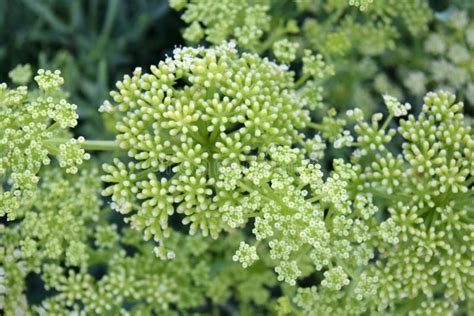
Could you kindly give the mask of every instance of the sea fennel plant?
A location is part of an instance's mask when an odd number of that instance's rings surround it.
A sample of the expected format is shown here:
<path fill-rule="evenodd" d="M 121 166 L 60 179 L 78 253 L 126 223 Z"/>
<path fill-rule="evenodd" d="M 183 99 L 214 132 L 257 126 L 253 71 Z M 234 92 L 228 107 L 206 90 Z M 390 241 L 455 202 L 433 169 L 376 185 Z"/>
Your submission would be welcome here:
<path fill-rule="evenodd" d="M 221 230 L 230 231 L 250 225 L 256 243 L 242 242 L 232 258 L 247 269 L 265 253 L 271 258 L 265 264 L 274 267 L 278 280 L 294 285 L 304 277 L 321 278 L 313 287 L 299 290 L 293 302 L 307 314 L 317 313 L 356 314 L 367 312 L 415 312 L 419 303 L 438 312 L 465 306 L 472 297 L 472 205 L 472 137 L 461 113 L 463 103 L 454 103 L 454 96 L 444 92 L 427 94 L 421 115 L 400 120 L 399 135 L 406 140 L 401 146 L 402 155 L 396 157 L 390 151 L 398 140 L 397 130 L 390 128 L 391 120 L 408 114 L 412 107 L 388 95 L 383 97 L 389 114 L 385 121 L 381 113 L 373 114 L 370 124 L 364 121 L 362 112 L 357 109 L 349 111 L 345 119 L 337 118 L 334 112 L 319 124 L 307 122 L 293 127 L 310 126 L 320 130 L 321 136 L 316 137 L 319 148 L 324 147 L 323 137 L 335 148 L 356 147 L 350 162 L 334 159 L 332 172 L 325 177 L 320 165 L 304 157 L 313 148 L 295 128 L 291 138 L 279 138 L 277 131 L 255 125 L 257 102 L 240 97 L 230 87 L 241 79 L 230 70 L 224 85 L 206 79 L 214 77 L 212 70 L 203 78 L 195 63 L 201 66 L 203 55 L 212 61 L 226 61 L 229 56 L 239 58 L 233 47 L 227 44 L 213 49 L 180 49 L 168 63 L 180 65 L 188 56 L 188 78 L 168 94 L 168 101 L 182 93 L 201 97 L 194 102 L 207 105 L 208 89 L 215 93 L 212 98 L 236 96 L 236 108 L 231 102 L 226 113 L 237 113 L 237 117 L 225 116 L 232 126 L 221 123 L 211 106 L 200 108 L 184 96 L 166 106 L 167 98 L 162 90 L 168 88 L 166 79 L 176 86 L 175 76 L 152 68 L 153 75 L 142 75 L 140 71 L 118 83 L 119 92 L 111 92 L 119 106 L 112 107 L 112 115 L 123 118 L 117 124 L 118 142 L 136 162 L 125 164 L 117 160 L 115 167 L 106 164 L 104 180 L 113 184 L 103 192 L 112 195 L 117 211 L 130 214 L 131 226 L 144 231 L 146 239 L 152 237 L 161 244 L 155 251 L 162 258 L 173 258 L 175 253 L 163 247 L 168 229 L 168 219 L 175 213 L 184 213 L 183 223 L 191 223 L 191 235 L 199 228 L 216 238 Z M 245 67 L 253 68 L 252 62 L 262 61 L 244 53 Z M 452 226 L 466 231 L 459 241 L 450 231 Z M 251 111 L 239 112 L 241 103 L 255 106 Z M 343 126 L 353 120 L 355 137 Z M 280 309 L 297 310 L 282 299 Z M 288 72 L 274 64 L 268 63 L 277 72 Z M 225 141 L 230 135 L 237 135 L 238 142 Z M 446 263 L 456 261 L 455 266 L 442 262 L 443 255 L 447 256 Z M 292 96 L 300 98 L 305 104 L 304 93 Z M 274 137 L 270 144 L 259 139 Z M 281 103 L 274 99 L 276 112 Z M 295 117 L 283 112 L 288 121 Z M 458 259 L 449 259 L 456 251 Z M 299 143 L 302 148 L 290 148 Z M 126 117 L 116 114 L 125 111 Z M 192 88 L 201 90 L 197 95 Z M 291 289 L 286 294 L 293 297 Z"/>
<path fill-rule="evenodd" d="M 9 74 L 14 83 L 24 86 L 14 89 L 2 84 L 0 94 L 0 166 L 2 222 L 0 226 L 0 308 L 4 314 L 167 315 L 197 314 L 268 315 L 465 315 L 473 310 L 474 289 L 473 142 L 469 119 L 462 114 L 464 107 L 450 91 L 427 92 L 421 106 L 398 101 L 406 88 L 419 97 L 424 93 L 419 75 L 395 82 L 407 72 L 399 63 L 426 70 L 429 59 L 419 62 L 421 49 L 409 46 L 433 27 L 450 45 L 432 55 L 445 56 L 459 70 L 471 71 L 465 50 L 470 46 L 466 15 L 455 13 L 447 20 L 433 15 L 427 1 L 222 1 L 189 1 L 172 1 L 173 7 L 184 10 L 183 19 L 190 24 L 184 35 L 191 42 L 206 40 L 215 46 L 180 47 L 147 72 L 139 68 L 119 82 L 99 109 L 117 137 L 112 141 L 75 139 L 69 129 L 77 124 L 76 106 L 67 103 L 60 72 L 40 70 L 35 78 L 39 89 L 26 90 L 32 69 L 22 65 Z M 367 100 L 383 100 L 382 112 L 374 114 L 364 102 L 353 104 L 365 94 Z M 437 48 L 440 44 L 428 36 L 425 49 Z M 455 87 L 468 91 L 468 75 Z M 339 91 L 352 101 L 340 104 Z M 410 63 L 405 54 L 417 51 Z M 361 89 L 368 79 L 373 89 Z M 458 29 L 452 37 L 445 30 Z"/>
<path fill-rule="evenodd" d="M 117 118 L 117 144 L 99 141 L 84 141 L 78 144 L 86 148 L 125 150 L 131 160 L 127 165 L 117 158 L 114 165 L 103 165 L 107 174 L 101 178 L 109 183 L 103 194 L 112 194 L 112 208 L 129 216 L 126 221 L 146 239 L 153 237 L 160 245 L 153 250 L 162 259 L 191 260 L 183 251 L 168 223 L 178 213 L 184 213 L 183 223 L 191 223 L 191 235 L 198 232 L 218 238 L 220 232 L 250 227 L 253 238 L 232 234 L 234 240 L 227 258 L 240 263 L 246 269 L 269 267 L 274 270 L 276 280 L 287 283 L 277 306 L 279 313 L 328 314 L 360 314 L 365 312 L 416 313 L 419 307 L 438 313 L 456 309 L 467 310 L 473 288 L 472 249 L 472 201 L 473 144 L 469 127 L 465 126 L 461 103 L 454 103 L 454 96 L 446 92 L 430 93 L 425 98 L 422 113 L 399 121 L 398 133 L 403 140 L 400 155 L 391 154 L 392 143 L 397 140 L 397 130 L 390 128 L 392 119 L 406 116 L 412 107 L 388 95 L 384 99 L 389 115 L 384 121 L 381 113 L 374 114 L 368 124 L 359 109 L 349 110 L 344 120 L 332 114 L 318 124 L 309 122 L 308 113 L 302 109 L 305 99 L 296 93 L 292 72 L 254 55 L 239 54 L 230 43 L 213 49 L 178 49 L 173 57 L 152 70 L 152 74 L 142 74 L 140 70 L 117 84 L 120 90 L 111 93 L 118 105 L 103 104 L 109 114 Z M 55 288 L 60 294 L 42 303 L 39 313 L 82 308 L 74 302 L 80 300 L 87 311 L 120 311 L 124 305 L 107 303 L 111 298 L 104 292 L 108 278 L 97 281 L 83 270 L 98 264 L 94 258 L 102 254 L 88 248 L 87 235 L 92 222 L 98 222 L 97 233 L 92 231 L 98 247 L 116 251 L 119 237 L 127 244 L 134 233 L 114 233 L 115 228 L 98 219 L 99 200 L 96 195 L 72 205 L 54 186 L 56 180 L 45 174 L 41 187 L 17 198 L 28 203 L 19 208 L 22 222 L 4 231 L 4 277 L 15 306 L 24 309 L 22 281 L 30 271 L 42 272 L 47 288 Z M 312 160 L 311 148 L 297 128 L 306 125 L 320 130 L 319 147 L 355 147 L 350 160 L 334 159 L 332 172 L 325 175 L 320 164 Z M 163 266 L 165 272 L 169 265 L 151 257 L 153 245 L 137 241 L 147 259 L 134 256 L 130 260 L 124 252 L 111 262 L 131 262 L 122 269 L 126 275 L 140 271 L 148 264 Z M 279 95 L 257 80 L 253 90 L 242 88 L 237 92 L 231 88 L 239 82 L 244 83 L 242 71 L 248 71 L 248 86 L 253 78 L 277 79 L 282 88 Z M 166 296 L 171 289 L 167 287 L 148 308 L 134 295 L 136 310 L 169 310 L 175 296 Z M 199 68 L 215 68 L 220 62 L 224 68 L 236 62 L 239 67 L 228 69 L 226 81 L 208 81 Z M 62 223 L 85 207 L 97 215 L 80 214 L 85 219 L 74 225 Z M 184 287 L 198 289 L 213 284 L 196 280 Z M 81 274 L 71 270 L 65 279 L 63 266 L 80 266 Z M 59 239 L 55 225 L 70 228 Z M 62 138 L 43 139 L 44 144 L 62 143 Z M 130 292 L 125 289 L 118 297 L 128 301 Z M 202 296 L 197 300 L 182 309 L 202 304 Z M 69 287 L 69 281 L 81 285 L 81 291 Z M 271 103 L 281 104 L 282 109 L 265 107 Z M 304 278 L 312 287 L 297 286 Z M 48 212 L 42 201 L 59 204 L 48 204 L 53 213 Z M 58 196 L 44 200 L 47 191 Z M 19 267 L 30 261 L 32 266 L 26 269 Z M 219 115 L 219 110 L 236 115 Z M 58 265 L 51 265 L 51 260 L 59 260 Z M 55 212 L 61 209 L 58 222 Z M 285 105 L 294 107 L 292 113 Z"/>

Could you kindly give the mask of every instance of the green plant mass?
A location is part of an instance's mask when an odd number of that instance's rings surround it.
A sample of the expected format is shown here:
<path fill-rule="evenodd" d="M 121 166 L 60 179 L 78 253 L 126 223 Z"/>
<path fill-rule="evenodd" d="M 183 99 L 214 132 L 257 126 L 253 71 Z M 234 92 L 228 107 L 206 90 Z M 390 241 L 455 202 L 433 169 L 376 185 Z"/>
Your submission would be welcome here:
<path fill-rule="evenodd" d="M 474 144 L 472 128 L 474 103 L 474 3 L 469 0 L 212 0 L 96 1 L 0 1 L 0 314 L 5 315 L 238 315 L 322 316 L 331 315 L 474 315 Z"/>

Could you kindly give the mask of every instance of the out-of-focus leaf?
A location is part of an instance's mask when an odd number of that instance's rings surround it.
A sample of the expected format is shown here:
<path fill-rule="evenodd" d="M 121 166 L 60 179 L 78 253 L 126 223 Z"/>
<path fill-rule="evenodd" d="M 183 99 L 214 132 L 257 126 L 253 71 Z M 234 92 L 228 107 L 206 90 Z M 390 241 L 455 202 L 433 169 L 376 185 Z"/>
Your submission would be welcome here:
<path fill-rule="evenodd" d="M 39 1 L 31 0 L 22 0 L 25 5 L 26 5 L 38 15 L 48 22 L 55 31 L 59 33 L 65 33 L 70 32 L 70 28 L 54 15 L 50 10 L 50 9 L 43 4 Z"/>

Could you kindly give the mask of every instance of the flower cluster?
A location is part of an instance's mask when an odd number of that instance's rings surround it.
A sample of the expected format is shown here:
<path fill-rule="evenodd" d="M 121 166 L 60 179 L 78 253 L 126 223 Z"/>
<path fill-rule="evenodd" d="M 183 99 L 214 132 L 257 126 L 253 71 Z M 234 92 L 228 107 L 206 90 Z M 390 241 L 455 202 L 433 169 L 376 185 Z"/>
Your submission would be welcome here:
<path fill-rule="evenodd" d="M 295 42 L 291 42 L 287 39 L 283 39 L 279 41 L 278 41 L 273 44 L 273 49 L 276 59 L 281 62 L 285 64 L 288 64 L 292 62 L 296 59 L 296 55 L 298 47 L 299 47 L 299 43 Z"/>
<path fill-rule="evenodd" d="M 233 227 L 244 227 L 252 217 L 254 222 L 253 232 L 258 245 L 266 244 L 261 251 L 268 251 L 273 262 L 279 280 L 295 285 L 298 278 L 306 276 L 309 272 L 302 267 L 312 264 L 315 270 L 327 270 L 321 285 L 330 288 L 340 288 L 349 284 L 348 274 L 367 263 L 374 256 L 370 241 L 371 233 L 376 231 L 372 217 L 367 220 L 362 216 L 364 208 L 370 207 L 370 200 L 365 198 L 366 204 L 352 204 L 347 191 L 348 181 L 355 173 L 350 166 L 339 160 L 334 162 L 334 171 L 324 181 L 320 165 L 312 163 L 304 158 L 301 150 L 288 147 L 271 147 L 268 151 L 268 155 L 262 154 L 248 166 L 234 166 L 240 173 L 226 174 L 227 182 L 231 176 L 237 188 L 245 189 L 243 197 L 228 201 L 220 211 L 228 215 L 223 218 Z M 233 259 L 247 267 L 257 259 L 256 247 L 243 243 Z"/>
<path fill-rule="evenodd" d="M 392 96 L 388 95 L 384 95 L 383 98 L 386 106 L 390 114 L 394 116 L 395 117 L 406 116 L 411 108 L 411 106 L 409 103 L 401 104 L 397 99 Z"/>
<path fill-rule="evenodd" d="M 0 310 L 4 310 L 8 314 L 24 314 L 29 307 L 23 306 L 27 275 L 32 272 L 37 273 L 42 272 L 42 264 L 49 262 L 64 262 L 69 267 L 85 267 L 90 254 L 86 250 L 88 231 L 94 228 L 88 224 L 97 220 L 100 207 L 100 184 L 97 169 L 84 170 L 76 177 L 69 176 L 60 169 L 49 167 L 41 171 L 41 179 L 34 193 L 28 196 L 21 196 L 21 208 L 17 212 L 23 216 L 12 224 L 7 226 L 2 225 L 0 235 L 0 248 L 1 252 L 0 261 L 4 273 L 6 296 L 0 298 Z"/>
<path fill-rule="evenodd" d="M 198 42 L 204 38 L 211 43 L 218 44 L 227 39 L 232 35 L 242 47 L 253 47 L 258 43 L 264 32 L 269 30 L 270 26 L 269 5 L 269 1 L 227 0 L 217 2 L 212 0 L 193 0 L 189 1 L 173 0 L 169 4 L 176 10 L 185 10 L 182 19 L 190 25 L 183 33 L 184 38 L 191 42 Z"/>
<path fill-rule="evenodd" d="M 42 91 L 48 91 L 55 90 L 62 86 L 64 84 L 64 80 L 61 76 L 61 72 L 58 70 L 53 71 L 49 70 L 40 69 L 37 74 L 34 78 L 37 83 L 39 87 Z"/>
<path fill-rule="evenodd" d="M 85 140 L 82 136 L 75 139 L 71 139 L 66 142 L 59 145 L 59 151 L 58 158 L 60 167 L 65 168 L 66 172 L 74 174 L 77 173 L 78 169 L 77 166 L 82 165 L 83 161 L 90 159 L 90 154 L 86 153 L 82 146 Z"/>
<path fill-rule="evenodd" d="M 244 268 L 246 268 L 250 266 L 259 258 L 256 252 L 256 247 L 254 246 L 250 246 L 244 242 L 241 242 L 240 245 L 239 250 L 237 250 L 235 255 L 233 256 L 233 260 L 236 261 L 240 262 Z"/>
<path fill-rule="evenodd" d="M 117 90 L 111 93 L 115 102 L 114 111 L 119 114 L 116 126 L 118 133 L 116 141 L 132 160 L 127 165 L 117 160 L 114 165 L 107 165 L 103 168 L 107 173 L 102 179 L 111 185 L 104 191 L 104 195 L 111 195 L 117 210 L 125 214 L 134 211 L 129 218 L 132 226 L 143 231 L 146 239 L 163 240 L 169 233 L 168 218 L 176 212 L 184 215 L 183 223 L 190 224 L 191 235 L 199 230 L 216 238 L 224 227 L 222 213 L 218 211 L 232 196 L 232 192 L 225 192 L 218 183 L 222 182 L 224 187 L 232 187 L 232 182 L 220 179 L 220 167 L 232 167 L 232 163 L 245 163 L 255 160 L 255 150 L 264 152 L 274 145 L 290 145 L 303 140 L 303 134 L 298 131 L 304 128 L 309 120 L 308 112 L 302 108 L 303 103 L 294 88 L 293 74 L 270 61 L 248 53 L 239 54 L 231 42 L 210 49 L 198 48 L 177 48 L 173 56 L 151 67 L 151 73 L 145 74 L 138 68 L 132 76 L 125 76 L 123 81 L 117 83 Z"/>
<path fill-rule="evenodd" d="M 299 65 L 307 55 L 306 51 L 310 51 L 312 56 L 321 56 L 324 61 L 331 61 L 338 69 L 335 80 L 336 84 L 328 85 L 325 90 L 329 90 L 324 96 L 329 95 L 338 106 L 343 107 L 347 104 L 359 104 L 368 109 L 375 106 L 376 96 L 371 94 L 373 73 L 380 70 L 379 78 L 384 78 L 385 73 L 383 67 L 376 62 L 376 58 L 390 51 L 391 55 L 398 47 L 397 39 L 408 36 L 414 42 L 418 42 L 425 37 L 434 15 L 428 0 L 333 0 L 329 1 L 285 0 L 274 2 L 266 0 L 258 1 L 239 0 L 235 1 L 196 1 L 177 0 L 169 2 L 173 8 L 183 12 L 182 19 L 188 24 L 183 34 L 188 41 L 196 43 L 204 39 L 217 46 L 224 40 L 234 40 L 240 48 L 261 54 L 268 53 L 284 64 L 295 63 L 295 69 L 300 70 Z M 303 79 L 300 83 L 310 101 L 306 106 L 312 110 L 322 107 L 323 89 L 321 85 L 331 80 L 332 75 L 307 82 Z M 389 64 L 398 62 L 398 57 L 387 59 Z M 395 94 L 390 90 L 376 92 L 381 93 Z M 409 61 L 406 55 L 402 55 L 403 60 Z"/>
<path fill-rule="evenodd" d="M 471 267 L 474 259 L 469 239 L 474 235 L 474 226 L 469 218 L 469 203 L 472 205 L 473 191 L 469 184 L 473 175 L 473 153 L 474 143 L 469 128 L 465 125 L 462 113 L 463 103 L 455 103 L 455 96 L 446 92 L 426 94 L 421 114 L 416 118 L 411 115 L 400 123 L 399 133 L 404 139 L 401 157 L 395 158 L 389 155 L 381 156 L 378 160 L 384 159 L 388 162 L 386 169 L 388 174 L 398 174 L 399 185 L 395 186 L 390 182 L 380 185 L 383 181 L 374 169 L 379 167 L 375 164 L 363 173 L 364 181 L 373 187 L 399 197 L 398 203 L 389 209 L 391 224 L 381 228 L 381 236 L 394 236 L 390 238 L 385 237 L 386 245 L 379 247 L 383 249 L 380 264 L 369 272 L 379 279 L 382 285 L 389 276 L 403 276 L 397 280 L 397 288 L 381 286 L 378 295 L 379 306 L 388 306 L 406 298 L 411 299 L 421 299 L 434 310 L 455 310 L 459 302 L 465 301 L 473 293 L 469 290 L 474 282 L 474 275 Z M 403 164 L 395 163 L 395 159 L 400 159 Z M 384 232 L 387 227 L 390 231 Z"/>
<path fill-rule="evenodd" d="M 271 296 L 266 287 L 276 286 L 276 278 L 269 272 L 263 274 L 261 265 L 242 272 L 240 266 L 228 261 L 241 236 L 212 242 L 198 237 L 188 237 L 178 233 L 171 236 L 169 242 L 175 248 L 180 250 L 173 262 L 156 260 L 152 250 L 153 246 L 144 242 L 136 231 L 122 227 L 118 230 L 116 225 L 105 220 L 103 215 L 111 211 L 101 207 L 100 191 L 101 184 L 97 168 L 84 168 L 78 175 L 71 175 L 58 168 L 47 167 L 42 170 L 40 182 L 34 196 L 22 201 L 24 216 L 10 225 L 0 225 L 0 310 L 7 315 L 67 315 L 76 313 L 121 315 L 134 314 L 167 314 L 195 309 L 211 301 L 216 307 L 230 299 L 237 299 L 242 303 L 261 307 L 263 312 Z M 29 279 L 33 275 L 41 280 L 35 291 L 51 293 L 39 301 L 27 302 Z M 217 272 L 213 265 L 221 265 Z"/>
<path fill-rule="evenodd" d="M 349 4 L 357 7 L 362 11 L 366 10 L 368 6 L 370 6 L 373 2 L 375 0 L 349 0 Z"/>
<path fill-rule="evenodd" d="M 372 241 L 380 253 L 374 263 L 364 266 L 362 274 L 353 275 L 349 271 L 327 270 L 324 275 L 328 281 L 322 281 L 322 285 L 334 284 L 333 289 L 339 288 L 347 281 L 344 272 L 351 276 L 356 297 L 344 290 L 335 295 L 323 289 L 307 288 L 301 290 L 295 298 L 295 304 L 307 312 L 316 310 L 322 313 L 349 314 L 359 314 L 367 312 L 403 311 L 415 314 L 419 312 L 409 308 L 410 304 L 421 306 L 437 315 L 455 311 L 472 298 L 472 287 L 474 283 L 472 239 L 474 235 L 474 227 L 470 215 L 473 196 L 472 181 L 474 161 L 472 154 L 474 146 L 470 128 L 465 124 L 462 112 L 463 104 L 455 102 L 455 96 L 447 92 L 427 93 L 421 112 L 418 116 L 411 115 L 399 121 L 398 134 L 403 140 L 401 153 L 396 156 L 389 151 L 395 131 L 391 129 L 389 134 L 384 134 L 391 118 L 399 114 L 406 115 L 409 108 L 392 97 L 384 97 L 390 115 L 381 128 L 376 123 L 373 128 L 383 134 L 371 134 L 361 112 L 356 110 L 350 112 L 349 117 L 356 121 L 355 129 L 358 149 L 353 153 L 351 170 L 354 172 L 347 187 L 348 194 L 360 194 L 370 192 L 370 197 L 355 202 L 354 206 L 361 209 L 362 218 L 375 220 L 374 214 L 378 211 L 372 206 L 365 206 L 366 202 L 388 205 L 388 218 L 381 221 L 375 231 L 369 231 L 369 235 L 377 235 Z M 335 221 L 330 230 L 336 232 L 345 228 Z M 363 230 L 358 230 L 359 237 Z"/>
<path fill-rule="evenodd" d="M 64 93 L 59 89 L 64 82 L 59 71 L 52 72 L 40 69 L 35 77 L 39 90 L 28 91 L 27 86 L 20 86 L 15 89 L 7 87 L 5 83 L 0 84 L 0 129 L 2 133 L 0 137 L 0 176 L 6 179 L 0 190 L 0 216 L 7 215 L 8 220 L 14 220 L 20 209 L 21 195 L 32 196 L 39 179 L 37 175 L 42 167 L 50 164 L 50 155 L 58 156 L 61 161 L 60 165 L 72 173 L 78 172 L 76 166 L 90 158 L 82 149 L 78 147 L 75 139 L 56 139 L 54 138 L 64 134 L 68 128 L 76 126 L 78 117 L 76 110 L 76 106 L 67 102 Z M 15 82 L 25 83 L 31 74 L 28 67 L 14 69 L 10 74 Z"/>
<path fill-rule="evenodd" d="M 269 7 L 267 13 L 271 27 L 265 30 L 259 44 L 247 49 L 263 54 L 269 50 L 270 55 L 277 56 L 275 49 L 284 52 L 279 44 L 287 42 L 298 45 L 294 61 L 298 66 L 305 49 L 310 49 L 314 55 L 320 54 L 337 66 L 334 83 L 326 86 L 324 96 L 341 108 L 354 103 L 370 113 L 377 104 L 377 98 L 380 93 L 393 95 L 398 98 L 405 98 L 407 92 L 416 96 L 419 100 L 426 91 L 440 88 L 453 92 L 460 89 L 465 100 L 471 103 L 469 99 L 474 90 L 469 83 L 472 68 L 468 60 L 472 29 L 469 18 L 472 13 L 472 7 L 464 6 L 459 2 L 450 2 L 449 8 L 435 6 L 427 0 L 329 1 L 294 1 L 287 0 L 276 3 L 264 1 L 258 3 Z M 417 44 L 431 38 L 443 39 L 444 45 L 443 53 L 432 53 Z M 178 7 L 186 12 L 193 6 L 193 1 L 177 1 Z M 389 52 L 390 57 L 379 63 L 378 56 Z M 212 16 L 210 4 L 207 10 L 200 11 L 203 16 Z M 397 78 L 387 75 L 387 69 L 397 69 L 394 73 Z M 234 32 L 228 32 L 227 38 L 238 39 Z M 310 92 L 322 89 L 319 81 L 319 87 L 308 87 Z M 446 47 L 452 47 L 448 50 L 459 57 L 450 58 Z M 200 29 L 204 33 L 208 27 L 201 25 Z M 373 77 L 377 79 L 373 92 Z M 353 6 L 364 7 L 363 12 Z M 437 30 L 428 35 L 427 30 Z M 315 103 L 311 103 L 311 109 L 316 108 Z"/>

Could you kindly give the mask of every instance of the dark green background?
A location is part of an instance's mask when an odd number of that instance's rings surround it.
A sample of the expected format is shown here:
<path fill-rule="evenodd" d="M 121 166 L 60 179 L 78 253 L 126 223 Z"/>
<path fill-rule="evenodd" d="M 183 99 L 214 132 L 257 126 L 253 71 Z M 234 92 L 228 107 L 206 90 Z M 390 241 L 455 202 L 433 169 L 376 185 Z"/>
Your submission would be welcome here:
<path fill-rule="evenodd" d="M 146 67 L 159 61 L 177 45 L 183 45 L 180 31 L 184 26 L 177 13 L 169 8 L 167 0 L 7 0 L 0 0 L 0 82 L 8 81 L 8 72 L 18 64 L 31 63 L 34 72 L 39 68 L 60 69 L 65 77 L 65 88 L 71 95 L 71 100 L 78 105 L 82 122 L 79 133 L 89 137 L 97 138 L 97 129 L 101 124 L 101 118 L 97 113 L 97 109 L 106 98 L 115 81 L 138 66 Z"/>

